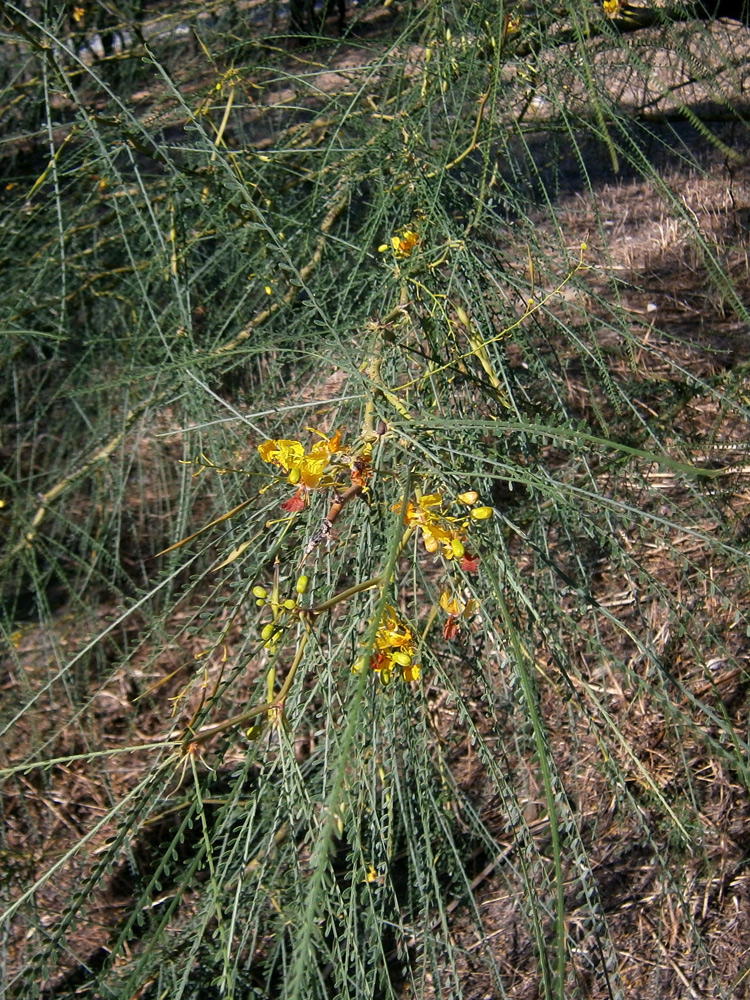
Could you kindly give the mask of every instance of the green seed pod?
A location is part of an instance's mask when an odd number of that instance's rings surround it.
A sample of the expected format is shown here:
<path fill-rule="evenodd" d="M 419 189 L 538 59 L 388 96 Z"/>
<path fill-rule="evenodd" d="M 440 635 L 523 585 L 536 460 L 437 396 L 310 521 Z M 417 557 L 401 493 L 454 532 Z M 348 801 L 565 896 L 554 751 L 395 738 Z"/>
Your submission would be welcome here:
<path fill-rule="evenodd" d="M 261 586 L 255 586 L 252 590 L 252 594 L 257 598 L 263 600 L 268 596 L 267 590 Z"/>
<path fill-rule="evenodd" d="M 298 579 L 296 583 L 296 589 L 297 593 L 301 595 L 305 593 L 308 589 L 309 585 L 309 577 L 306 575 L 301 575 Z"/>
<path fill-rule="evenodd" d="M 301 471 L 299 467 L 294 467 L 296 468 L 291 469 L 288 476 L 288 481 L 291 485 L 295 485 L 299 483 L 301 478 Z"/>

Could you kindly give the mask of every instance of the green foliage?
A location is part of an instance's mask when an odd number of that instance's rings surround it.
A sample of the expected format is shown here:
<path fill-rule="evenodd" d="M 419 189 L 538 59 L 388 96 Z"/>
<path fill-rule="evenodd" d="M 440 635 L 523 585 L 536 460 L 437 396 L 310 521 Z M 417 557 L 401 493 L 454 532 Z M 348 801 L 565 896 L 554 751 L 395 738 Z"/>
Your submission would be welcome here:
<path fill-rule="evenodd" d="M 732 815 L 747 808 L 747 352 L 747 248 L 744 236 L 746 27 L 734 22 L 660 18 L 627 27 L 594 3 L 411 2 L 353 7 L 343 37 L 315 21 L 304 36 L 289 33 L 284 5 L 185 3 L 107 6 L 108 15 L 84 5 L 4 4 L 2 28 L 2 402 L 0 496 L 3 533 L 1 626 L 7 659 L 0 710 L 4 820 L 3 960 L 9 996 L 361 998 L 679 995 L 687 979 L 703 995 L 737 997 L 745 959 L 723 953 L 719 928 L 734 914 L 714 881 L 740 873 Z"/>

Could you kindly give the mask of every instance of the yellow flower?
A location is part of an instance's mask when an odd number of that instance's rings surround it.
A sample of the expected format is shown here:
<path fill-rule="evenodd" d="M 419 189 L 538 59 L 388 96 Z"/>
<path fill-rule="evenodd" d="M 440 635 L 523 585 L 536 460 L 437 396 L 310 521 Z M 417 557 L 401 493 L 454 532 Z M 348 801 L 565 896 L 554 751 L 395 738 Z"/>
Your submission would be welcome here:
<path fill-rule="evenodd" d="M 604 12 L 607 17 L 614 18 L 619 15 L 621 6 L 620 0 L 604 0 L 603 5 Z"/>
<path fill-rule="evenodd" d="M 362 880 L 363 882 L 372 883 L 379 880 L 379 876 L 377 871 L 370 862 L 367 868 L 364 878 Z"/>
<path fill-rule="evenodd" d="M 414 230 L 407 228 L 402 230 L 400 235 L 395 235 L 391 237 L 390 244 L 384 244 L 379 247 L 379 252 L 384 252 L 390 249 L 394 251 L 395 256 L 400 259 L 405 259 L 411 256 L 414 249 L 420 244 L 421 240 L 418 233 Z"/>
<path fill-rule="evenodd" d="M 474 599 L 465 602 L 457 595 L 452 595 L 447 589 L 442 592 L 439 603 L 442 609 L 448 614 L 454 616 L 464 615 L 465 617 L 469 617 L 477 606 L 478 602 Z"/>
<path fill-rule="evenodd" d="M 268 440 L 257 447 L 263 461 L 280 466 L 288 475 L 288 481 L 294 485 L 300 484 L 308 489 L 313 489 L 319 485 L 332 455 L 340 449 L 341 432 L 337 431 L 330 440 L 318 432 L 321 439 L 312 445 L 309 454 L 299 441 L 283 439 Z"/>
<path fill-rule="evenodd" d="M 439 552 L 448 560 L 460 560 L 461 568 L 467 572 L 476 572 L 479 558 L 468 551 L 467 531 L 472 522 L 487 520 L 495 514 L 493 508 L 488 506 L 475 507 L 458 517 L 447 514 L 443 508 L 444 499 L 443 494 L 436 493 L 418 496 L 416 502 L 408 501 L 405 505 L 403 500 L 393 506 L 393 510 L 402 513 L 404 524 L 411 528 L 419 528 L 426 550 L 432 554 Z M 477 491 L 471 490 L 457 496 L 455 501 L 467 506 L 474 504 L 479 498 Z"/>

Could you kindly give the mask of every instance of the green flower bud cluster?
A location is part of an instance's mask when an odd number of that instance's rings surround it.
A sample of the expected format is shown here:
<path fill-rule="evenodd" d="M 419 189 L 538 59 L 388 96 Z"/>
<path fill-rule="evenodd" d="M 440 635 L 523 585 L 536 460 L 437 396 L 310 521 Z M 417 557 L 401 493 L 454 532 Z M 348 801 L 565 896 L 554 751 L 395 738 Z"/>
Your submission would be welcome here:
<path fill-rule="evenodd" d="M 302 575 L 295 582 L 295 596 L 281 600 L 276 585 L 270 595 L 267 589 L 260 585 L 253 587 L 252 592 L 257 607 L 262 608 L 267 606 L 271 609 L 272 620 L 264 624 L 260 633 L 265 649 L 274 652 L 285 629 L 289 627 L 291 620 L 291 615 L 298 607 L 299 597 L 307 591 L 309 584 L 309 577 Z"/>

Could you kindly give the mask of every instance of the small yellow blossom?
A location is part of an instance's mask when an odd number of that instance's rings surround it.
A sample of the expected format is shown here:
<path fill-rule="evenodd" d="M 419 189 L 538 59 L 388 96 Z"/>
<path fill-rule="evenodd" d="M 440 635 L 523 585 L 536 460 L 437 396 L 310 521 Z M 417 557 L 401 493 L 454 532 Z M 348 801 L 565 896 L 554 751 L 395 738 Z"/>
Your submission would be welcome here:
<path fill-rule="evenodd" d="M 86 13 L 85 8 L 79 6 L 75 6 L 73 10 L 73 18 L 76 23 L 80 23 L 84 18 Z"/>
<path fill-rule="evenodd" d="M 400 259 L 405 259 L 411 256 L 414 249 L 420 244 L 421 240 L 418 233 L 414 230 L 406 228 L 398 235 L 391 237 L 390 244 L 384 244 L 379 247 L 379 252 L 384 252 L 390 249 L 394 251 L 395 256 Z"/>
<path fill-rule="evenodd" d="M 621 8 L 621 4 L 620 0 L 603 0 L 603 7 L 605 15 L 610 18 L 614 18 L 619 15 Z"/>
<path fill-rule="evenodd" d="M 379 876 L 377 871 L 372 864 L 369 864 L 366 872 L 362 882 L 372 883 L 379 880 Z"/>
<path fill-rule="evenodd" d="M 380 651 L 386 651 L 392 649 L 398 650 L 413 648 L 414 642 L 411 631 L 407 625 L 401 621 L 395 609 L 390 605 L 385 605 L 384 614 L 378 629 L 375 642 L 376 648 Z"/>

